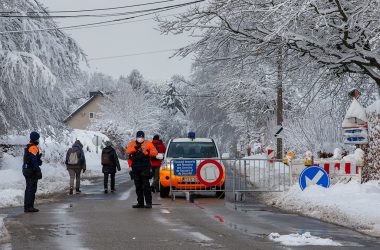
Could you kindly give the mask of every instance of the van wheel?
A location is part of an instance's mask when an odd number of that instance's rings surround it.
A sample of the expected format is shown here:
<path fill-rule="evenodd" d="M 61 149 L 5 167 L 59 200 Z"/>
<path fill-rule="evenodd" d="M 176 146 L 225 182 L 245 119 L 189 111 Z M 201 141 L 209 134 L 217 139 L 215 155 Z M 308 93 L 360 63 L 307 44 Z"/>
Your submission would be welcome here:
<path fill-rule="evenodd" d="M 163 198 L 167 198 L 169 195 L 170 191 L 170 187 L 165 187 L 161 186 L 160 189 L 160 197 Z"/>

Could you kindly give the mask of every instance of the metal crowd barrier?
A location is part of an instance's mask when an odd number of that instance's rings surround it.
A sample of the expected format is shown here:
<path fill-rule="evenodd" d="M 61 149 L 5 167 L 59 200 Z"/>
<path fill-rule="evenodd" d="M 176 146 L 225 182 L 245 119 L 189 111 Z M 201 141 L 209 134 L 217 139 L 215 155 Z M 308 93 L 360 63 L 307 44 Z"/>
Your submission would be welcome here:
<path fill-rule="evenodd" d="M 233 193 L 236 199 L 244 194 L 258 192 L 281 192 L 286 190 L 292 185 L 291 170 L 291 166 L 284 165 L 281 160 L 253 159 L 212 159 L 217 162 L 222 166 L 223 172 L 220 182 L 210 183 L 213 185 L 206 185 L 197 177 L 201 175 L 202 179 L 207 179 L 211 182 L 216 179 L 219 169 L 211 166 L 204 166 L 203 162 L 211 159 L 175 159 L 170 161 L 170 195 L 174 201 L 177 193 L 185 193 L 188 200 L 191 193 L 197 193 L 216 192 L 216 197 L 223 198 L 225 193 Z M 186 164 L 190 162 L 195 162 L 195 169 L 189 170 L 194 167 Z M 184 172 L 178 172 L 179 165 Z M 202 169 L 199 170 L 200 163 Z M 180 166 L 186 166 L 184 168 Z"/>

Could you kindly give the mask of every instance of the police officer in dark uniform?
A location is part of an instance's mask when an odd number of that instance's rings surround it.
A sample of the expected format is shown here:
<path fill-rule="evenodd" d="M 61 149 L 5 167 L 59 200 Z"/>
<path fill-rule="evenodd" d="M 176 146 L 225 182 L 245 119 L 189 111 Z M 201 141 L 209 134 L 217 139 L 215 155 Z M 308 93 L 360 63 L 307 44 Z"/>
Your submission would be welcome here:
<path fill-rule="evenodd" d="M 136 189 L 137 199 L 138 203 L 135 205 L 133 205 L 133 208 L 152 208 L 152 197 L 150 185 L 149 180 L 151 177 L 151 164 L 150 159 L 158 154 L 157 150 L 152 142 L 145 140 L 145 135 L 143 131 L 138 131 L 136 135 L 136 140 L 132 140 L 128 145 L 126 149 L 126 154 L 129 155 L 130 165 L 132 169 L 132 174 L 134 181 Z M 144 197 L 146 205 L 144 207 Z"/>
<path fill-rule="evenodd" d="M 35 194 L 37 190 L 37 184 L 39 179 L 42 179 L 42 174 L 40 166 L 42 165 L 41 154 L 38 147 L 40 135 L 36 132 L 32 132 L 30 135 L 30 142 L 27 146 L 24 151 L 23 166 L 23 174 L 25 178 L 26 182 L 26 186 L 24 200 L 24 212 L 28 213 L 31 212 L 38 212 L 39 210 L 34 207 L 35 198 Z"/>

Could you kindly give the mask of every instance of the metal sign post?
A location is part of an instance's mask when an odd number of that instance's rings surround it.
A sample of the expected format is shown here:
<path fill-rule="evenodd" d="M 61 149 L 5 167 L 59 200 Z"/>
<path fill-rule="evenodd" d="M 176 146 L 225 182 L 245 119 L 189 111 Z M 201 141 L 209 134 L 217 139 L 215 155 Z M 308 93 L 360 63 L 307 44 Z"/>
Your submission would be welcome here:
<path fill-rule="evenodd" d="M 102 143 L 102 139 L 100 139 L 98 135 L 95 135 L 92 140 L 93 143 L 96 147 L 96 152 L 98 155 L 98 148 L 101 144 Z"/>

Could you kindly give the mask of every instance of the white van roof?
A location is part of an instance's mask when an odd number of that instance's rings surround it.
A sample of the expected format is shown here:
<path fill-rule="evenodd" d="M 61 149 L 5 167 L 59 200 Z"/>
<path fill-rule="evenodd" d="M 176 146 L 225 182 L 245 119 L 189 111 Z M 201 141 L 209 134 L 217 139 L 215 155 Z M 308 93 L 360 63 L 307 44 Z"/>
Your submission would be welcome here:
<path fill-rule="evenodd" d="M 213 140 L 209 138 L 197 138 L 193 139 L 187 138 L 176 138 L 171 141 L 173 142 L 213 142 Z"/>

